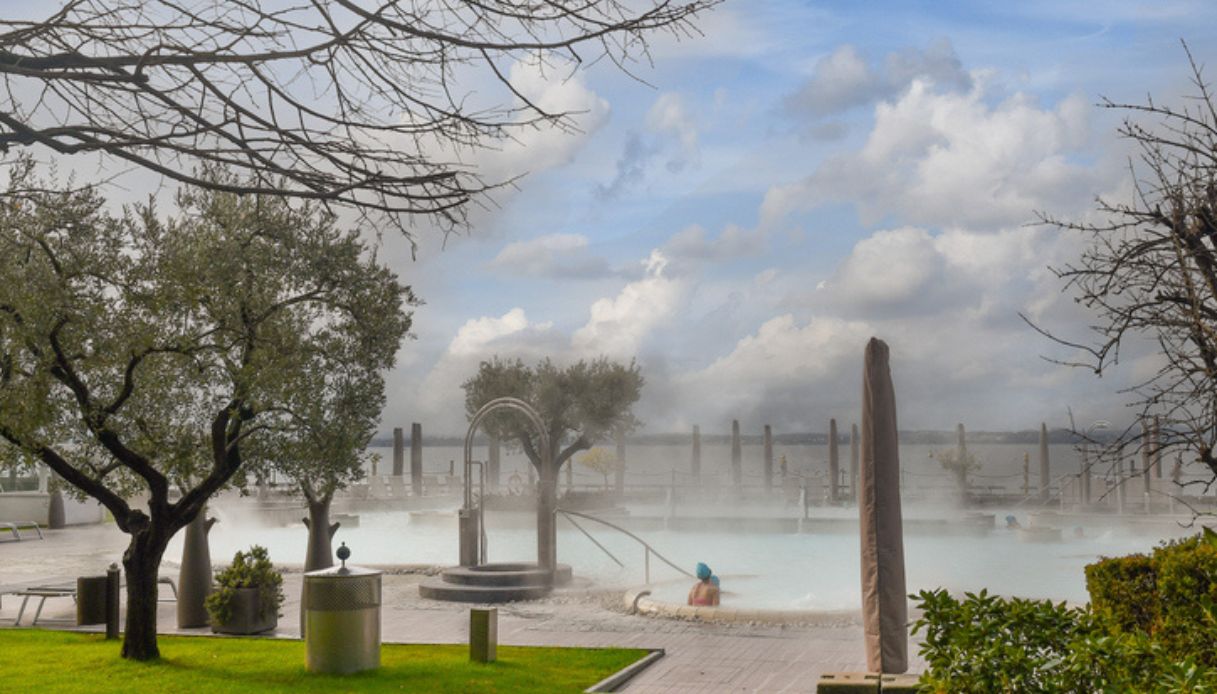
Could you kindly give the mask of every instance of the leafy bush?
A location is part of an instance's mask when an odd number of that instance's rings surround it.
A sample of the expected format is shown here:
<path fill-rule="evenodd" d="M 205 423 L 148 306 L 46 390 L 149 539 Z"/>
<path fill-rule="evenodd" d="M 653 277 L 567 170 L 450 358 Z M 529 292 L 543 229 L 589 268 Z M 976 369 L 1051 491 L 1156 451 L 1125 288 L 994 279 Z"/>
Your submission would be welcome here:
<path fill-rule="evenodd" d="M 1190 692 L 1217 691 L 1217 671 L 1186 657 L 1178 663 L 1170 651 L 1141 632 L 1112 635 L 1090 610 L 1044 600 L 1007 599 L 982 592 L 955 599 L 942 589 L 916 595 L 924 615 L 913 624 L 913 633 L 926 630 L 921 652 L 929 667 L 920 680 L 924 692 L 975 693 L 1008 692 Z"/>
<path fill-rule="evenodd" d="M 923 690 L 938 692 L 1217 692 L 1217 534 L 1207 529 L 1201 535 L 1160 545 L 1152 554 L 1104 559 L 1086 567 L 1087 587 L 1092 598 L 1090 607 L 1070 608 L 1062 603 L 995 597 L 984 591 L 956 599 L 943 590 L 923 591 L 915 596 L 924 615 L 913 624 L 913 633 L 926 632 L 920 651 L 930 667 L 921 679 Z"/>
<path fill-rule="evenodd" d="M 1211 667 L 1217 666 L 1217 561 L 1217 534 L 1206 527 L 1203 534 L 1166 544 L 1153 551 L 1157 574 L 1157 594 L 1161 606 L 1159 618 L 1151 634 L 1169 651 L 1195 658 L 1198 662 Z"/>
<path fill-rule="evenodd" d="M 1085 567 L 1086 585 L 1094 612 L 1113 634 L 1133 632 L 1150 633 L 1159 618 L 1160 607 L 1157 589 L 1157 576 L 1152 557 L 1142 554 L 1135 554 L 1123 557 L 1106 558 Z"/>
<path fill-rule="evenodd" d="M 275 569 L 269 558 L 266 548 L 254 544 L 247 553 L 238 550 L 231 565 L 216 575 L 216 589 L 207 598 L 205 604 L 213 624 L 223 624 L 228 622 L 231 617 L 231 602 L 238 588 L 256 588 L 259 592 L 260 618 L 272 611 L 276 612 L 284 600 L 282 589 L 282 575 Z"/>

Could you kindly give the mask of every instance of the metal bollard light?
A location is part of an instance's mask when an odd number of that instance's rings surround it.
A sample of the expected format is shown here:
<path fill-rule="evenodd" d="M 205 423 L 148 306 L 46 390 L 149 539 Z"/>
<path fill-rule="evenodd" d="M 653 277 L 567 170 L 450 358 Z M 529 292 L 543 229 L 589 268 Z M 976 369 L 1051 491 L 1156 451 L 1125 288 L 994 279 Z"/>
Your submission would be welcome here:
<path fill-rule="evenodd" d="M 119 635 L 121 572 L 116 562 L 109 566 L 106 575 L 106 639 L 110 640 L 117 639 Z"/>
<path fill-rule="evenodd" d="M 344 542 L 336 553 L 343 565 L 304 574 L 303 599 L 307 668 L 310 672 L 344 674 L 373 669 L 380 667 L 381 625 L 381 572 L 357 567 L 347 567 L 344 562 L 351 554 Z"/>

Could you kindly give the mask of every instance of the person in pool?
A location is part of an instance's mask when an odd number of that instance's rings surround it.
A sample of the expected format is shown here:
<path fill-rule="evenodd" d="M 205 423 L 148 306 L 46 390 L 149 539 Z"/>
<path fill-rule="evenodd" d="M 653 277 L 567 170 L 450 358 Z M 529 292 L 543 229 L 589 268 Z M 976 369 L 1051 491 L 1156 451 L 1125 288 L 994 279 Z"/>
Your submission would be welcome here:
<path fill-rule="evenodd" d="M 698 581 L 691 589 L 688 596 L 688 606 L 718 606 L 720 601 L 720 592 L 717 582 L 710 569 L 706 564 L 698 562 L 696 569 Z"/>

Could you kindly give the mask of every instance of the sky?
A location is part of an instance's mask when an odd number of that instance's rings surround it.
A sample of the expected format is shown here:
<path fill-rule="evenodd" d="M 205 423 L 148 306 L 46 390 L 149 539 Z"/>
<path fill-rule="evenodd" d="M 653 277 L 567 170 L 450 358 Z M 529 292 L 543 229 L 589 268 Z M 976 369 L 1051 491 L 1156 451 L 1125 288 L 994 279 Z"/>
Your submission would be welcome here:
<path fill-rule="evenodd" d="M 523 62 L 509 67 L 511 85 L 548 109 L 576 112 L 577 132 L 529 131 L 470 161 L 488 181 L 528 174 L 472 211 L 469 228 L 452 236 L 419 227 L 414 248 L 402 237 L 386 234 L 380 254 L 425 303 L 414 310 L 412 333 L 388 378 L 388 401 L 380 430 L 422 422 L 425 435 L 463 435 L 466 423 L 461 386 L 491 356 L 563 362 L 602 356 L 640 363 L 646 382 L 635 411 L 647 431 L 726 433 L 738 418 L 745 433 L 826 431 L 830 416 L 847 426 L 859 415 L 863 348 L 872 335 L 889 343 L 901 429 L 1016 430 L 1068 426 L 1071 407 L 1080 428 L 1097 419 L 1120 421 L 1129 415 L 1121 389 L 1154 369 L 1153 350 L 1133 349 L 1104 377 L 1044 360 L 1071 356 L 1027 326 L 1020 314 L 1069 337 L 1086 340 L 1087 319 L 1051 270 L 1079 256 L 1085 239 L 1036 222 L 1038 213 L 1085 220 L 1099 196 L 1118 201 L 1130 195 L 1129 144 L 1115 134 L 1123 114 L 1098 107 L 1099 100 L 1177 103 L 1190 89 L 1185 39 L 1200 63 L 1217 64 L 1208 29 L 1217 25 L 1217 3 L 1182 0 L 1086 2 L 798 2 L 791 0 L 730 0 L 696 22 L 703 37 L 652 36 L 650 58 L 631 67 L 636 79 L 604 61 L 577 71 L 539 71 Z"/>
<path fill-rule="evenodd" d="M 485 174 L 529 174 L 474 216 L 467 232 L 446 238 L 420 231 L 417 259 L 396 239 L 387 239 L 386 257 L 426 304 L 414 310 L 414 339 L 402 346 L 381 430 L 420 421 L 429 434 L 461 434 L 465 425 L 462 385 L 489 356 L 568 361 L 601 355 L 639 362 L 647 382 L 636 410 L 647 432 L 728 431 L 733 418 L 748 432 L 770 423 L 776 432 L 826 431 L 829 418 L 858 420 L 863 347 L 872 335 L 890 343 L 901 428 L 1007 430 L 1068 426 L 1068 407 L 1080 423 L 1127 418 L 1123 388 L 1154 368 L 1152 352 L 1133 350 L 1103 378 L 1044 360 L 1071 356 L 1026 326 L 1019 313 L 1070 337 L 1086 339 L 1087 317 L 1051 271 L 1080 254 L 1085 238 L 1037 223 L 1037 212 L 1078 220 L 1093 212 L 1095 198 L 1128 199 L 1130 145 L 1115 133 L 1123 114 L 1097 107 L 1099 100 L 1176 102 L 1190 91 L 1185 39 L 1201 64 L 1215 55 L 1200 27 L 1217 26 L 1217 4 L 1201 2 L 1109 2 L 1100 15 L 1092 2 L 727 2 L 698 22 L 704 37 L 680 41 L 654 37 L 651 66 L 638 66 L 639 82 L 604 64 L 554 82 L 519 64 L 512 83 L 550 107 L 580 112 L 578 134 L 532 133 L 477 162 Z"/>

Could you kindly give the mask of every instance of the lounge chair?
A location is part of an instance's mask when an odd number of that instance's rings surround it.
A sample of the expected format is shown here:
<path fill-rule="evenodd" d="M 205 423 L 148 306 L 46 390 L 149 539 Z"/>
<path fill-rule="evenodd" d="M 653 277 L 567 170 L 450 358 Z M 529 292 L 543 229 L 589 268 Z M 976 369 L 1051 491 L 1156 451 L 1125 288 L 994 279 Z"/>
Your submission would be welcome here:
<path fill-rule="evenodd" d="M 0 531 L 7 530 L 11 532 L 15 540 L 20 541 L 22 540 L 19 530 L 23 528 L 28 529 L 33 528 L 36 532 L 39 539 L 44 539 L 40 525 L 34 521 L 19 521 L 17 522 L 0 522 Z"/>

